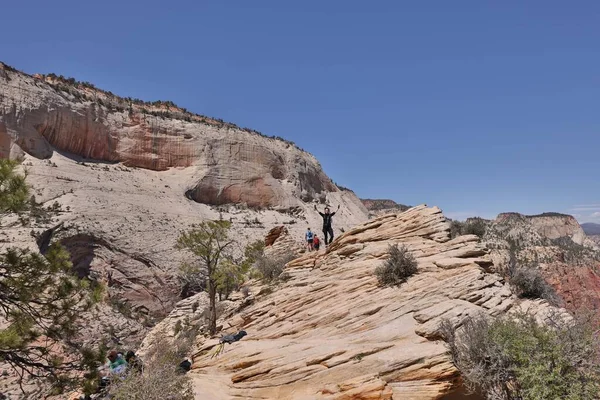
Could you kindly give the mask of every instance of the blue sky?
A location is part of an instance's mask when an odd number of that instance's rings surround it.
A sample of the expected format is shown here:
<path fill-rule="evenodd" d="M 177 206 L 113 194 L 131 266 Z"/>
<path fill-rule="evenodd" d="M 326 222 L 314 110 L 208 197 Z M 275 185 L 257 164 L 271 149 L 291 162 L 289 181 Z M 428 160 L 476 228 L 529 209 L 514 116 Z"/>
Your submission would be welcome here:
<path fill-rule="evenodd" d="M 91 82 L 117 94 L 151 100 L 170 100 L 191 110 L 295 141 L 298 145 L 314 154 L 334 181 L 351 188 L 361 197 L 391 198 L 401 203 L 439 205 L 449 217 L 492 216 L 507 210 L 532 214 L 550 211 L 573 213 L 582 221 L 600 221 L 600 2 L 594 1 L 421 1 L 236 1 L 107 1 L 97 2 L 71 1 L 11 1 L 2 5 L 0 59 L 27 72 L 56 73 Z"/>

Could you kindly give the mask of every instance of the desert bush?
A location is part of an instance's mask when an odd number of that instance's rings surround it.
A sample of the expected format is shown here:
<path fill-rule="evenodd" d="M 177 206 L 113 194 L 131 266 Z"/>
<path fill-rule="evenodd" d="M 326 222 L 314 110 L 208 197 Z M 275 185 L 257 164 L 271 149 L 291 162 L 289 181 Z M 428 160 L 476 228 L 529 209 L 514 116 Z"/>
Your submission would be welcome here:
<path fill-rule="evenodd" d="M 482 314 L 468 317 L 458 329 L 448 320 L 442 321 L 441 330 L 454 364 L 460 371 L 469 390 L 484 392 L 488 400 L 517 400 L 568 399 L 580 400 L 597 398 L 600 393 L 600 366 L 598 354 L 599 344 L 592 325 L 587 321 L 566 318 L 557 314 L 549 316 L 544 325 L 538 323 L 532 315 L 524 313 L 517 313 L 493 320 Z"/>
<path fill-rule="evenodd" d="M 450 224 L 450 236 L 452 239 L 461 235 L 462 235 L 463 227 L 465 223 L 456 220 L 452 220 Z"/>
<path fill-rule="evenodd" d="M 124 379 L 111 382 L 109 392 L 112 400 L 161 400 L 165 399 L 176 400 L 191 400 L 195 398 L 190 378 L 178 369 L 180 362 L 188 356 L 192 348 L 195 335 L 191 335 L 186 332 L 179 333 L 176 341 L 172 342 L 164 337 L 153 343 L 143 361 L 144 367 L 143 372 L 130 371 Z"/>
<path fill-rule="evenodd" d="M 450 233 L 451 239 L 462 235 L 475 235 L 481 238 L 485 235 L 487 229 L 487 225 L 485 221 L 481 218 L 477 217 L 473 217 L 468 219 L 464 222 L 453 220 L 451 222 L 450 229 Z"/>
<path fill-rule="evenodd" d="M 284 256 L 268 257 L 263 255 L 257 258 L 255 264 L 255 268 L 259 273 L 262 280 L 266 282 L 270 282 L 275 280 L 279 278 L 283 271 L 286 264 L 296 257 L 293 255 L 289 254 Z"/>
<path fill-rule="evenodd" d="M 483 238 L 487 228 L 485 221 L 481 218 L 469 218 L 466 222 L 464 227 L 463 234 L 467 235 L 470 234 L 475 235 L 481 238 Z"/>
<path fill-rule="evenodd" d="M 375 273 L 381 285 L 390 286 L 399 285 L 406 281 L 408 277 L 414 275 L 417 271 L 417 263 L 415 258 L 405 246 L 390 245 L 388 249 L 389 254 L 389 258 L 385 261 L 383 265 L 376 268 Z"/>
<path fill-rule="evenodd" d="M 509 283 L 514 287 L 518 296 L 522 298 L 537 299 L 544 299 L 554 305 L 558 304 L 559 299 L 554 289 L 546 281 L 539 270 L 535 267 L 529 268 L 525 268 L 521 267 L 511 272 L 509 279 Z"/>

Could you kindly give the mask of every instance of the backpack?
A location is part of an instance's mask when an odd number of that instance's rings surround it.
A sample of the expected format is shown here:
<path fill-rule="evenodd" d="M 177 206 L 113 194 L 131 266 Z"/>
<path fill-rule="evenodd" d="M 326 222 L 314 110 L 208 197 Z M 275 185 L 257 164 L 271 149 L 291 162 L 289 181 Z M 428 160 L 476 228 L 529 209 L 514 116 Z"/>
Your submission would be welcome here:
<path fill-rule="evenodd" d="M 318 237 L 314 237 L 313 243 L 316 245 L 320 244 L 318 243 L 320 242 Z"/>
<path fill-rule="evenodd" d="M 307 240 L 313 239 L 313 232 L 311 231 L 307 231 L 306 236 Z"/>

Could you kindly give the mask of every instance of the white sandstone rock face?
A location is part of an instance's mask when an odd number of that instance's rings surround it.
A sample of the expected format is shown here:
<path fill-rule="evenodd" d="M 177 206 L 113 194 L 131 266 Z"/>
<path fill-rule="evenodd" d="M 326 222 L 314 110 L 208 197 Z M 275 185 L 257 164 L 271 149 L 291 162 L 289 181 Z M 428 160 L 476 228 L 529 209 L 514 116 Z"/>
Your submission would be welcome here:
<path fill-rule="evenodd" d="M 48 159 L 57 151 L 88 159 L 159 171 L 175 167 L 194 167 L 186 188 L 186 196 L 201 203 L 216 205 L 235 203 L 257 208 L 274 207 L 289 209 L 302 205 L 302 201 L 323 200 L 331 192 L 341 192 L 325 174 L 314 157 L 289 142 L 263 136 L 255 132 L 209 118 L 190 114 L 175 106 L 139 104 L 90 87 L 37 75 L 33 76 L 14 71 L 0 63 L 0 156 L 18 156 L 22 150 L 38 158 Z M 357 207 L 366 215 L 366 209 L 357 201 Z M 344 197 L 356 197 L 348 192 Z"/>
<path fill-rule="evenodd" d="M 450 361 L 439 333 L 439 324 L 445 317 L 458 325 L 467 316 L 482 312 L 493 316 L 508 312 L 518 301 L 500 276 L 485 271 L 492 263 L 476 236 L 464 236 L 449 240 L 449 225 L 439 209 L 419 206 L 402 213 L 383 216 L 353 228 L 335 240 L 326 251 L 305 254 L 287 264 L 286 271 L 291 278 L 268 294 L 256 297 L 253 303 L 227 319 L 228 332 L 244 329 L 249 336 L 227 347 L 221 357 L 210 359 L 210 350 L 218 340 L 201 341 L 192 372 L 198 399 L 228 399 L 236 397 L 254 399 L 437 399 L 452 391 L 458 373 Z M 405 244 L 418 260 L 418 272 L 399 287 L 379 287 L 374 271 L 386 259 L 389 244 Z"/>
<path fill-rule="evenodd" d="M 135 104 L 93 88 L 68 84 L 55 79 L 32 76 L 14 71 L 0 63 L 0 156 L 22 157 L 38 202 L 50 205 L 55 201 L 61 204 L 63 211 L 47 229 L 63 223 L 51 238 L 61 240 L 74 257 L 75 268 L 83 275 L 92 274 L 107 283 L 109 291 L 139 311 L 155 316 L 166 316 L 175 304 L 179 289 L 175 277 L 181 262 L 190 260 L 188 255 L 175 249 L 176 240 L 182 231 L 205 220 L 222 218 L 232 222 L 231 237 L 238 241 L 239 253 L 248 242 L 263 238 L 271 228 L 281 225 L 289 226 L 290 238 L 301 243 L 306 226 L 321 227 L 321 218 L 312 208 L 321 201 L 342 206 L 333 221 L 336 234 L 366 220 L 369 214 L 353 192 L 339 190 L 324 173 L 314 157 L 285 141 L 266 137 L 209 118 L 192 115 L 172 107 Z M 36 247 L 29 228 L 16 228 L 4 232 L 6 242 Z M 174 118 L 148 114 L 168 111 Z"/>

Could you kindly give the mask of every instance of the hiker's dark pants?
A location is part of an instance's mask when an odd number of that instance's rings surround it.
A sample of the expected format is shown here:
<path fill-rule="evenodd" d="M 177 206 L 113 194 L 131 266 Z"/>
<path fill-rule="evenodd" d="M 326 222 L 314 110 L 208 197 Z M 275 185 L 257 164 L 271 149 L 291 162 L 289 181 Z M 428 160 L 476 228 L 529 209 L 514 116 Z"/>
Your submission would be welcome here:
<path fill-rule="evenodd" d="M 332 242 L 334 237 L 334 233 L 332 227 L 330 226 L 323 226 L 323 230 L 324 240 L 325 244 L 327 245 Z M 328 241 L 328 235 L 330 236 Z"/>

